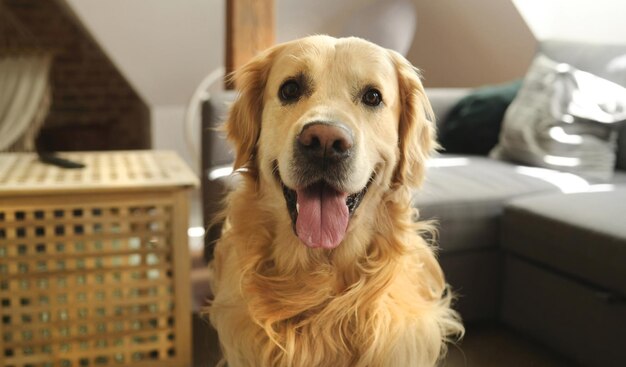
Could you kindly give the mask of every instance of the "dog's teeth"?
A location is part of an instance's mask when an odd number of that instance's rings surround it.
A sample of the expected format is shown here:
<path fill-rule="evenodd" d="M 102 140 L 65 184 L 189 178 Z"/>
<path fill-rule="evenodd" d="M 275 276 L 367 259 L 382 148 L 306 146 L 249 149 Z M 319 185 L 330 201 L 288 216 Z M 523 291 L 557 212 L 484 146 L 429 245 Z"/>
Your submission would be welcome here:
<path fill-rule="evenodd" d="M 299 203 L 296 203 L 296 212 L 299 213 Z"/>

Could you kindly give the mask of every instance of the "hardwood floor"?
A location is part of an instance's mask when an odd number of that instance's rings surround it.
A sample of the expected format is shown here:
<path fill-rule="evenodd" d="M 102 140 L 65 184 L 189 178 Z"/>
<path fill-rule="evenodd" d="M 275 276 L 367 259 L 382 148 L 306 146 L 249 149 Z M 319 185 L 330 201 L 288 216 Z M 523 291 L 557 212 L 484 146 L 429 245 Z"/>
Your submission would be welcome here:
<path fill-rule="evenodd" d="M 501 326 L 482 326 L 478 327 L 469 327 L 463 341 L 457 346 L 450 346 L 448 353 L 441 367 L 572 367 L 576 365 L 542 346 L 524 337 Z"/>
<path fill-rule="evenodd" d="M 450 346 L 447 356 L 440 366 L 444 367 L 571 367 L 575 365 L 532 341 L 516 333 L 499 326 L 479 326 L 468 328 L 465 339 L 457 346 Z M 214 367 L 219 360 L 220 356 L 217 336 L 214 331 L 206 321 L 194 315 L 194 328 L 193 332 L 194 348 L 194 367 Z"/>

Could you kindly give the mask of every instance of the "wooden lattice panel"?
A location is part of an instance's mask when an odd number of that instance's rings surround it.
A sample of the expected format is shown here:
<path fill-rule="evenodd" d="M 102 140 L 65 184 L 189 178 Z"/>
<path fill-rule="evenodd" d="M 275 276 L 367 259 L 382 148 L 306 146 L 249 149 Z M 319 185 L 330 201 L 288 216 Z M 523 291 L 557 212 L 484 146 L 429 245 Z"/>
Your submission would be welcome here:
<path fill-rule="evenodd" d="M 50 185 L 44 189 L 29 187 L 19 195 L 4 195 L 0 189 L 0 367 L 41 367 L 160 366 L 183 367 L 190 365 L 190 321 L 189 262 L 186 232 L 187 224 L 187 191 L 171 184 L 167 188 L 142 191 L 133 185 L 117 185 L 115 192 L 104 190 L 100 192 L 94 184 L 88 191 L 70 190 L 62 182 L 56 189 Z M 40 172 L 36 166 L 31 172 Z"/>

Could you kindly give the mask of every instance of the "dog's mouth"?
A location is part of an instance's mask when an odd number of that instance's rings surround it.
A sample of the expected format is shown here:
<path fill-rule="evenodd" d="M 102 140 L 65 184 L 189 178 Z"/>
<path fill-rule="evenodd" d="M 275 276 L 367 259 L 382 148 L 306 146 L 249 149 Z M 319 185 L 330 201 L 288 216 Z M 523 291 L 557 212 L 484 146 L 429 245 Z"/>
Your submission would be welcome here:
<path fill-rule="evenodd" d="M 356 193 L 349 194 L 338 189 L 323 179 L 304 187 L 293 190 L 289 188 L 284 184 L 275 170 L 278 179 L 281 184 L 288 211 L 292 221 L 292 226 L 296 234 L 305 245 L 312 248 L 319 248 L 332 249 L 337 247 L 344 238 L 350 219 L 360 204 L 373 180 L 373 175 L 363 189 Z"/>

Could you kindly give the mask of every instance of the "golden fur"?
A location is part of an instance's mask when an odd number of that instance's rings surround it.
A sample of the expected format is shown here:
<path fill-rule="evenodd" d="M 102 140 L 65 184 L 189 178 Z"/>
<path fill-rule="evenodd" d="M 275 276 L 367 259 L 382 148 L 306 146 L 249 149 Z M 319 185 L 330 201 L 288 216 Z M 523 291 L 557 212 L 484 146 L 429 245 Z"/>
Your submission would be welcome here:
<path fill-rule="evenodd" d="M 230 367 L 252 366 L 267 367 L 360 366 L 364 367 L 415 366 L 434 366 L 445 351 L 445 344 L 451 336 L 460 336 L 464 332 L 458 316 L 450 307 L 451 298 L 432 247 L 421 235 L 433 231 L 429 224 L 415 221 L 416 214 L 411 205 L 411 187 L 421 184 L 426 159 L 435 147 L 432 113 L 416 70 L 399 54 L 356 38 L 336 39 L 325 36 L 314 36 L 273 47 L 254 59 L 233 75 L 240 92 L 224 128 L 236 150 L 235 168 L 242 172 L 242 183 L 227 198 L 225 230 L 215 249 L 212 286 L 215 298 L 208 310 L 212 324 L 217 328 L 224 356 Z M 339 119 L 355 131 L 356 151 L 355 167 L 345 185 L 356 190 L 371 182 L 365 197 L 351 219 L 343 241 L 333 251 L 305 247 L 295 235 L 276 174 L 290 185 L 289 159 L 295 137 L 305 122 L 313 119 Z M 315 92 L 287 109 L 277 101 L 277 91 L 284 77 L 305 72 L 316 85 Z M 384 97 L 384 106 L 372 112 L 350 98 L 351 89 L 366 83 L 378 85 Z"/>

